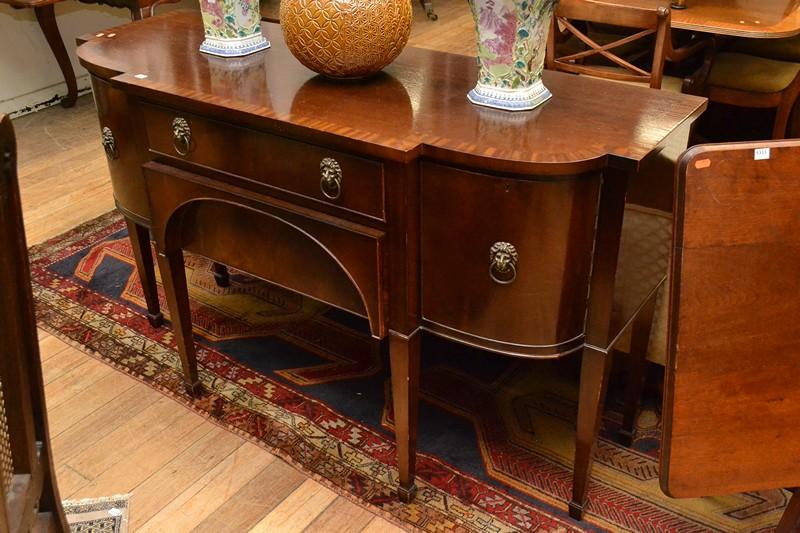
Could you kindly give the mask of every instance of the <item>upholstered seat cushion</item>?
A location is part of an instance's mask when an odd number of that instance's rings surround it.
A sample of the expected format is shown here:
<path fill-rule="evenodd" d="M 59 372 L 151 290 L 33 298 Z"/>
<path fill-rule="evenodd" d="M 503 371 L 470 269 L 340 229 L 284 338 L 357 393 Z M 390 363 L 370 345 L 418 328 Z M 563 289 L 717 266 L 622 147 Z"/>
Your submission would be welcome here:
<path fill-rule="evenodd" d="M 790 85 L 800 72 L 800 63 L 780 61 L 743 54 L 726 52 L 718 54 L 714 60 L 708 80 L 708 85 L 756 93 L 775 93 L 783 91 Z"/>
<path fill-rule="evenodd" d="M 728 48 L 732 52 L 741 53 L 766 58 L 783 61 L 796 62 L 800 63 L 800 35 L 794 37 L 779 39 L 750 39 L 744 38 L 734 39 L 731 43 Z"/>

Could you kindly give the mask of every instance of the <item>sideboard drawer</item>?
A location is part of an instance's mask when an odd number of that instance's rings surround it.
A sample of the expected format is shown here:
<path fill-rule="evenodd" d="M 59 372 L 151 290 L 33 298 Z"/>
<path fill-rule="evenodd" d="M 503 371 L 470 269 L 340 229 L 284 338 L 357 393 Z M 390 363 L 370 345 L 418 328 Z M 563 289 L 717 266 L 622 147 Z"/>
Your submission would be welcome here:
<path fill-rule="evenodd" d="M 422 167 L 422 308 L 424 320 L 441 332 L 494 350 L 506 343 L 509 352 L 558 352 L 558 346 L 573 341 L 583 333 L 600 179 L 600 175 L 543 179 L 539 181 L 502 178 L 465 171 L 425 162 Z"/>
<path fill-rule="evenodd" d="M 101 78 L 92 75 L 91 80 L 94 98 L 101 130 L 101 137 L 107 160 L 113 191 L 117 206 L 127 215 L 136 217 L 138 222 L 149 225 L 150 213 L 141 167 L 147 157 L 147 151 L 137 137 L 134 125 L 135 108 L 126 92 L 112 86 Z"/>
<path fill-rule="evenodd" d="M 383 166 L 378 162 L 269 134 L 206 119 L 186 113 L 143 104 L 148 141 L 151 150 L 261 183 L 325 203 L 380 219 L 384 219 Z"/>

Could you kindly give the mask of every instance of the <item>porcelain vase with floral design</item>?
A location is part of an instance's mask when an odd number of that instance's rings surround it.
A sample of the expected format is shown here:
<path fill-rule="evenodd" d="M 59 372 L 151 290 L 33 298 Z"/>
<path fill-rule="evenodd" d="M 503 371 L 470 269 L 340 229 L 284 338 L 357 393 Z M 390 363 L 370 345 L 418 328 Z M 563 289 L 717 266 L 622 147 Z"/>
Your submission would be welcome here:
<path fill-rule="evenodd" d="M 490 107 L 516 111 L 533 109 L 548 100 L 552 95 L 542 82 L 548 34 L 556 0 L 469 0 L 476 26 L 478 37 L 478 60 L 480 71 L 477 85 L 467 96 L 472 103 Z"/>
<path fill-rule="evenodd" d="M 238 57 L 246 55 L 268 48 L 271 44 L 262 36 L 260 24 L 261 20 L 259 5 L 259 0 L 200 0 L 200 4 L 205 32 L 205 38 L 200 48 L 201 52 L 224 57 Z"/>

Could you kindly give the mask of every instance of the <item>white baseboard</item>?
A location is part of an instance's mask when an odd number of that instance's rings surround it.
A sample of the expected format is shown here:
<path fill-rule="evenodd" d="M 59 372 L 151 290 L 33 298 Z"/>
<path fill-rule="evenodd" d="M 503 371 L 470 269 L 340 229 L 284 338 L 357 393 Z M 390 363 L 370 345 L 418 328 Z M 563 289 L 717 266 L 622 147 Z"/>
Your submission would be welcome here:
<path fill-rule="evenodd" d="M 9 115 L 13 118 L 28 114 L 59 103 L 61 98 L 67 94 L 67 88 L 65 82 L 62 82 L 19 96 L 0 102 L 0 113 L 4 113 Z M 77 77 L 78 94 L 84 94 L 91 91 L 89 74 L 85 74 Z"/>

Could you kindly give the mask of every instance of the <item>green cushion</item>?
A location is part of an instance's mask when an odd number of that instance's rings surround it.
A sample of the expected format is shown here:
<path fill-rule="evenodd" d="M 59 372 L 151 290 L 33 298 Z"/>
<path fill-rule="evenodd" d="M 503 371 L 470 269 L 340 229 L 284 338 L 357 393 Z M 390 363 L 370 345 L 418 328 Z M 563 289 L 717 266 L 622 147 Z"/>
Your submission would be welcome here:
<path fill-rule="evenodd" d="M 774 93 L 784 91 L 800 73 L 800 63 L 779 61 L 737 53 L 720 53 L 715 57 L 708 80 L 708 85 L 750 92 L 761 93 Z"/>
<path fill-rule="evenodd" d="M 783 61 L 800 62 L 800 35 L 795 37 L 779 39 L 754 39 L 740 38 L 733 41 L 730 46 L 730 51 Z"/>

